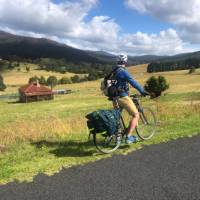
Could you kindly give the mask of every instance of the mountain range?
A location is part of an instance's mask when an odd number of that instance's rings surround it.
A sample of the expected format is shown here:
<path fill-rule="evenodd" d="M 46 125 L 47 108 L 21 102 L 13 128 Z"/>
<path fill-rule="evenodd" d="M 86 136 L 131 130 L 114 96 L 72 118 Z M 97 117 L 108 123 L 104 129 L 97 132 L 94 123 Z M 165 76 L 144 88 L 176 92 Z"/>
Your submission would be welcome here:
<path fill-rule="evenodd" d="M 107 63 L 112 64 L 116 62 L 116 55 L 112 54 L 102 51 L 94 51 L 82 50 L 71 47 L 65 44 L 59 43 L 48 39 L 42 38 L 38 38 L 28 37 L 16 35 L 2 31 L 0 31 L 0 58 L 8 58 L 13 57 L 29 59 L 50 58 L 61 59 L 65 59 L 69 62 L 77 63 L 81 63 L 85 62 L 90 63 L 100 63 L 102 64 Z M 200 51 L 196 52 L 179 54 L 172 56 L 158 56 L 154 55 L 134 56 L 129 56 L 129 64 L 135 64 L 155 62 L 174 61 L 178 61 L 187 59 L 191 58 L 195 58 L 200 59 Z"/>

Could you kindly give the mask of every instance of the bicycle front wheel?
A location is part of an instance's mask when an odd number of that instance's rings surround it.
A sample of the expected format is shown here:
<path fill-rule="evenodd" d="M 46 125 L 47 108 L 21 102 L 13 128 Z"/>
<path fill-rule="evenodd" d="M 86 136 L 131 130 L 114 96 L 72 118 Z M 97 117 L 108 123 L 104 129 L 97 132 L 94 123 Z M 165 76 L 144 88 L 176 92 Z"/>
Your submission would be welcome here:
<path fill-rule="evenodd" d="M 120 136 L 116 134 L 114 134 L 110 136 L 105 133 L 95 133 L 97 134 L 93 134 L 93 140 L 96 147 L 98 151 L 100 151 L 102 153 L 106 154 L 114 152 L 120 145 L 120 138 L 119 138 Z"/>
<path fill-rule="evenodd" d="M 142 109 L 140 113 L 140 116 L 137 127 L 136 126 L 136 131 L 139 137 L 143 140 L 147 140 L 151 138 L 152 138 L 156 131 L 156 127 L 157 123 L 156 118 L 154 113 L 150 108 L 146 107 L 142 108 Z"/>

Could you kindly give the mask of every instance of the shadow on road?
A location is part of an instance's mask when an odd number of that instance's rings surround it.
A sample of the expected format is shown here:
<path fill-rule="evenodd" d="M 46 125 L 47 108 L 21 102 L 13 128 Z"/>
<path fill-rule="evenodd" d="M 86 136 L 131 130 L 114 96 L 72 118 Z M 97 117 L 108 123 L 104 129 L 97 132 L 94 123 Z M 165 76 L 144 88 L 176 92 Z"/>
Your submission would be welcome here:
<path fill-rule="evenodd" d="M 96 151 L 92 142 L 90 141 L 82 142 L 78 141 L 74 141 L 56 142 L 44 140 L 40 141 L 31 143 L 33 145 L 37 148 L 40 149 L 44 147 L 50 148 L 49 149 L 49 153 L 51 153 L 58 157 L 81 157 L 94 155 L 92 154 L 96 152 Z"/>

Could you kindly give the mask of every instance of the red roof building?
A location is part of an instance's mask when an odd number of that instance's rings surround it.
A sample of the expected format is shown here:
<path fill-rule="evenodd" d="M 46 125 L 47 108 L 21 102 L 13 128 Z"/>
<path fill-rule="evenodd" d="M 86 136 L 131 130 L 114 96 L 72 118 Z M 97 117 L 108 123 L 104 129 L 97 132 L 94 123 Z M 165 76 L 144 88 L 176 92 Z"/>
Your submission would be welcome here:
<path fill-rule="evenodd" d="M 37 82 L 38 83 L 31 83 L 21 87 L 20 89 L 19 87 L 20 101 L 23 102 L 30 102 L 44 100 L 49 100 L 53 99 L 53 91 L 47 87 L 41 85 Z"/>

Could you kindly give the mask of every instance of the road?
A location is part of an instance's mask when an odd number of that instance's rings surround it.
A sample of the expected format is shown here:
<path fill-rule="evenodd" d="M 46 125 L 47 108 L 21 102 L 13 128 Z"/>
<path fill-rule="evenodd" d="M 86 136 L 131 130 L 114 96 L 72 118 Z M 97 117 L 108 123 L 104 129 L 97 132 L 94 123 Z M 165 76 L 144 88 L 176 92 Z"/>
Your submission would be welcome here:
<path fill-rule="evenodd" d="M 0 187 L 0 199 L 3 200 L 91 200 L 165 200 L 196 200 L 200 199 L 200 135 L 192 138 L 185 138 L 157 145 L 149 146 L 125 156 L 123 155 L 115 155 L 111 158 L 102 160 L 82 166 L 75 167 L 68 169 L 64 169 L 59 173 L 51 177 L 41 174 L 36 177 L 32 183 L 20 183 L 14 182 Z"/>

